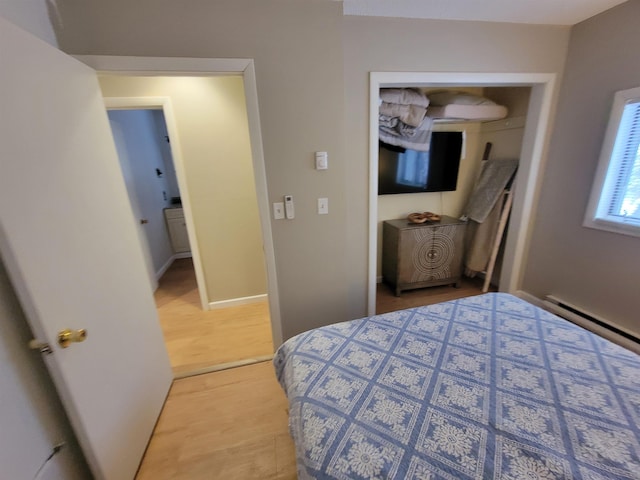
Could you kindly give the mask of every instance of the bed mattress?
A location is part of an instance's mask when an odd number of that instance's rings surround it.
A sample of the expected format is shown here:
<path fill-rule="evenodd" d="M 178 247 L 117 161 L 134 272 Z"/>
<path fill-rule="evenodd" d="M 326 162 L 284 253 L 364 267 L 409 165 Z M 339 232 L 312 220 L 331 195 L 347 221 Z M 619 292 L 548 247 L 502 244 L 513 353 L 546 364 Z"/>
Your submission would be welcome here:
<path fill-rule="evenodd" d="M 290 401 L 290 430 L 296 446 L 299 479 L 491 479 L 496 478 L 579 479 L 640 478 L 640 356 L 509 294 L 492 293 L 434 305 L 404 310 L 331 325 L 300 334 L 284 343 L 273 358 L 277 376 Z"/>

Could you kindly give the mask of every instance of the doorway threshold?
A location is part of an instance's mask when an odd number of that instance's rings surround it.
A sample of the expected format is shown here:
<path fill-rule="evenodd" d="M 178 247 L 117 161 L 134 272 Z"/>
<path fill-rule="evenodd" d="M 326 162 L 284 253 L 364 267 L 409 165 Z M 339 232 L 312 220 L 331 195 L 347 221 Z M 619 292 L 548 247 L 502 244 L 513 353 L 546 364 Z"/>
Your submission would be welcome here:
<path fill-rule="evenodd" d="M 174 374 L 174 380 L 176 380 L 193 376 L 201 375 L 234 368 L 261 363 L 273 360 L 274 354 L 270 354 L 241 360 L 210 366 Z"/>

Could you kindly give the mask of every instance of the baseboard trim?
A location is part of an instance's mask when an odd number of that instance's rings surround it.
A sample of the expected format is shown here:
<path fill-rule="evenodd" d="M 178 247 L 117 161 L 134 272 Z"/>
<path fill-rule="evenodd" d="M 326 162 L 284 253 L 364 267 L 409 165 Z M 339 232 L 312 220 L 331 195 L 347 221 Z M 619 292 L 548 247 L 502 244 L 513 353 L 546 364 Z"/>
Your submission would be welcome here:
<path fill-rule="evenodd" d="M 517 290 L 514 295 L 517 296 L 517 297 L 541 308 L 545 308 L 546 310 L 543 300 L 527 292 L 521 290 Z"/>
<path fill-rule="evenodd" d="M 580 315 L 555 304 L 547 300 L 541 299 L 527 292 L 519 290 L 514 294 L 518 297 L 526 301 L 594 333 L 608 340 L 636 353 L 640 354 L 640 344 L 637 337 L 632 333 L 617 325 L 612 325 L 608 322 L 604 322 L 600 321 L 596 322 L 586 317 Z M 620 329 L 621 333 L 615 331 Z"/>
<path fill-rule="evenodd" d="M 175 260 L 175 256 L 171 256 L 167 261 L 156 273 L 156 280 L 160 280 L 160 279 L 166 272 Z"/>
<path fill-rule="evenodd" d="M 155 275 L 158 281 L 170 267 L 175 260 L 185 258 L 191 258 L 192 256 L 191 252 L 185 252 L 181 253 L 177 253 L 171 256 L 161 268 L 157 271 Z"/>
<path fill-rule="evenodd" d="M 267 294 L 258 295 L 225 300 L 212 302 L 209 303 L 209 309 L 211 310 L 231 307 L 251 304 L 261 302 L 267 300 L 268 296 Z"/>

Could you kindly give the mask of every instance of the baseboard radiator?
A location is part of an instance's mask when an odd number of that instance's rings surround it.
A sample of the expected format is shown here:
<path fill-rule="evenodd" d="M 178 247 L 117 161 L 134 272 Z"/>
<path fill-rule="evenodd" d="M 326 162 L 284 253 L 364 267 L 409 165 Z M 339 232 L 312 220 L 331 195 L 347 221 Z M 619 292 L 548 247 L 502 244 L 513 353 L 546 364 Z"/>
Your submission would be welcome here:
<path fill-rule="evenodd" d="M 640 354 L 640 337 L 621 327 L 604 320 L 604 319 L 577 306 L 563 300 L 553 295 L 547 295 L 543 302 L 544 308 L 565 319 L 623 346 Z"/>

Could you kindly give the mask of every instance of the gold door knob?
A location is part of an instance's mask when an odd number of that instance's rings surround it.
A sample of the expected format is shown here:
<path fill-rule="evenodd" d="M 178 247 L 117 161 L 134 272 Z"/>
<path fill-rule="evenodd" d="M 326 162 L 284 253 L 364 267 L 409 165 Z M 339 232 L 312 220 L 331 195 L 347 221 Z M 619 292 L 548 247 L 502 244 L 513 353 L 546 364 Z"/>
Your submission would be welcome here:
<path fill-rule="evenodd" d="M 82 342 L 86 339 L 87 335 L 87 331 L 84 329 L 73 330 L 69 329 L 65 329 L 58 333 L 58 341 L 59 345 L 63 348 L 69 347 L 72 342 Z"/>

